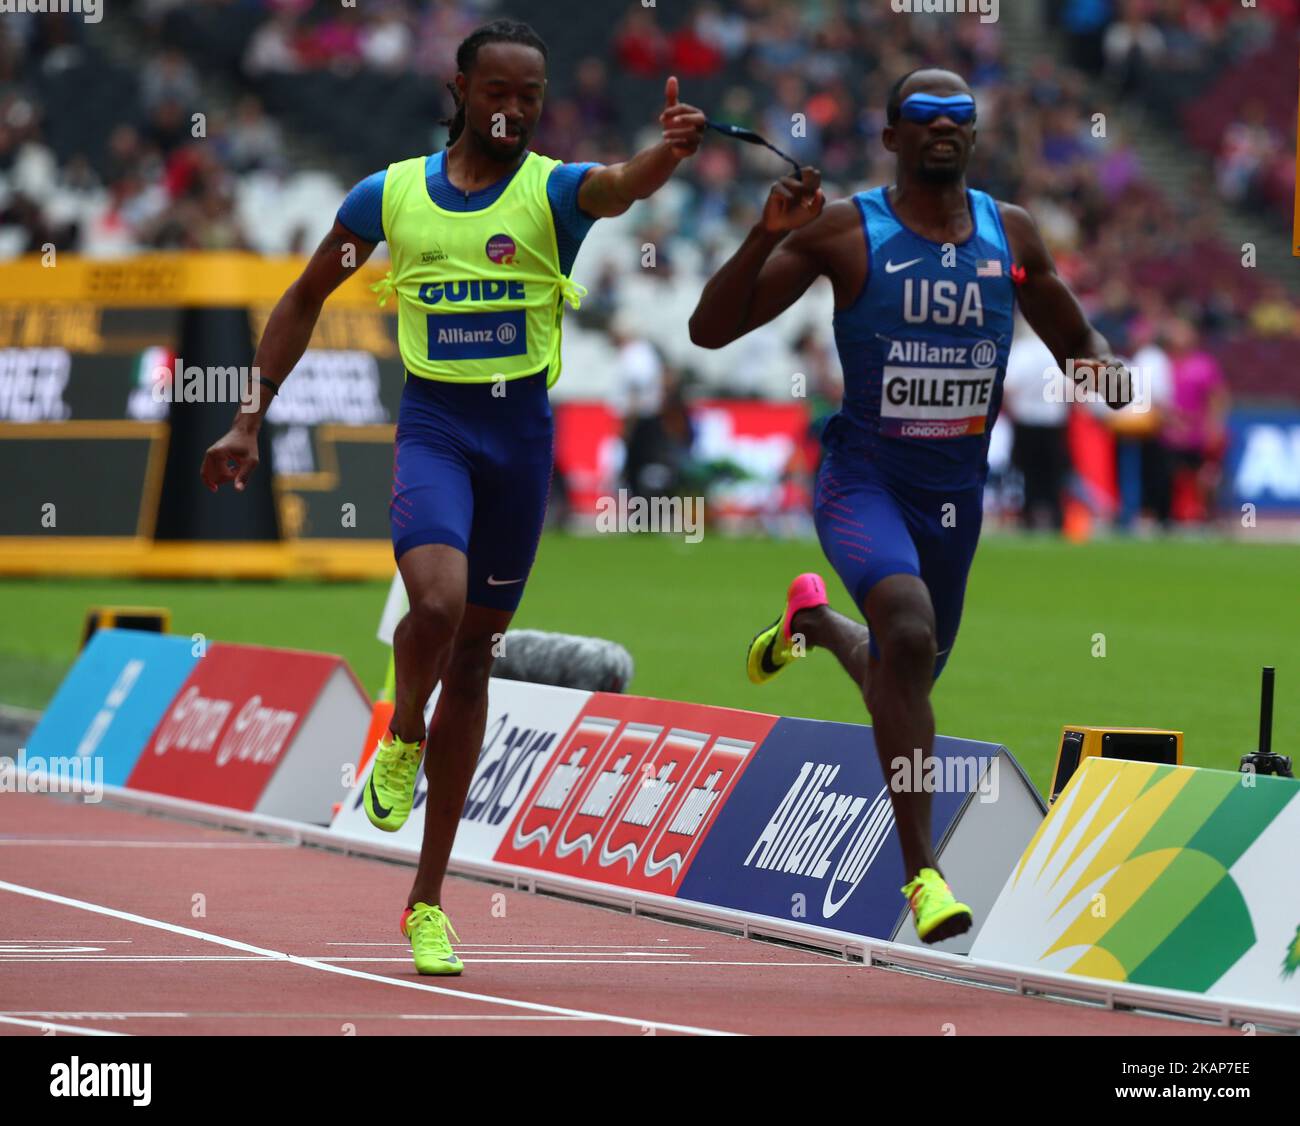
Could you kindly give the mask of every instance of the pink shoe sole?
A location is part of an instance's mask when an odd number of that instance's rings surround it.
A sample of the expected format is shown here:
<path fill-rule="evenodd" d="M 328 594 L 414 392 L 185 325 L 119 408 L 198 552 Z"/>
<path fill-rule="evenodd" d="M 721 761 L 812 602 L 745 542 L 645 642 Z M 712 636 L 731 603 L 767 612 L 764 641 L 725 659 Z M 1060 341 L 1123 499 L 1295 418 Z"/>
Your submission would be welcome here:
<path fill-rule="evenodd" d="M 791 625 L 794 616 L 798 611 L 827 604 L 828 600 L 824 583 L 821 577 L 815 573 L 805 573 L 796 577 L 790 585 L 787 596 L 787 605 L 783 623 L 783 635 L 786 642 L 790 643 L 792 639 Z"/>

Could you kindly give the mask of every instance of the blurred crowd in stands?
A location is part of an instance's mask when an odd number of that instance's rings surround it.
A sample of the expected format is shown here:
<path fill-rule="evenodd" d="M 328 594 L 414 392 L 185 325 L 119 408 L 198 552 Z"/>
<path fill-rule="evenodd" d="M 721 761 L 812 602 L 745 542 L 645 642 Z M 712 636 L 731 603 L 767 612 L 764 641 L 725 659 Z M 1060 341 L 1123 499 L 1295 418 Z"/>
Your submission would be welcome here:
<path fill-rule="evenodd" d="M 1102 76 L 1116 94 L 1161 111 L 1214 160 L 1216 186 L 1221 197 L 1234 205 L 1271 208 L 1290 218 L 1295 186 L 1295 131 L 1294 65 L 1300 5 L 1294 0 L 1251 0 L 1249 7 L 1238 0 L 1051 0 L 1052 14 L 1069 41 L 1068 59 L 1083 71 Z"/>
<path fill-rule="evenodd" d="M 257 96 L 285 74 L 335 80 L 341 100 L 370 80 L 440 89 L 455 71 L 455 46 L 476 25 L 500 13 L 527 17 L 556 48 L 586 44 L 576 57 L 554 48 L 547 105 L 535 149 L 568 160 L 615 161 L 653 138 L 663 77 L 676 72 L 684 95 L 723 119 L 758 129 L 822 172 L 831 196 L 885 182 L 893 163 L 879 142 L 887 88 L 898 75 L 921 64 L 949 66 L 969 78 L 979 101 L 980 142 L 969 175 L 972 184 L 1033 211 L 1064 275 L 1119 353 L 1168 369 L 1166 402 L 1155 432 L 1133 436 L 1121 523 L 1137 504 L 1164 520 L 1174 467 L 1200 458 L 1199 481 L 1210 482 L 1225 392 L 1224 346 L 1300 337 L 1300 314 L 1282 286 L 1241 268 L 1240 251 L 1220 241 L 1222 207 L 1290 201 L 1294 180 L 1296 0 L 1262 0 L 1247 10 L 1236 0 L 1038 0 L 1059 37 L 1059 52 L 1039 55 L 1013 78 L 1000 25 L 960 16 L 906 17 L 867 0 L 702 0 L 684 18 L 639 5 L 499 4 L 489 0 L 371 0 L 351 6 L 299 0 L 135 0 L 92 27 L 75 16 L 36 15 L 0 17 L 0 257 L 55 247 L 101 256 L 151 249 L 251 249 L 266 253 L 311 250 L 350 184 L 375 169 L 353 158 L 324 103 L 307 134 Z M 655 282 L 688 310 L 704 279 L 735 246 L 783 166 L 765 150 L 710 140 L 677 186 L 618 229 L 624 244 L 657 246 Z M 624 369 L 630 434 L 644 415 L 664 414 L 696 377 L 716 393 L 780 393 L 773 385 L 738 379 L 736 358 L 701 372 L 666 303 L 663 325 L 618 323 L 619 308 L 635 307 L 640 279 L 613 254 L 591 251 L 577 263 L 593 293 L 577 326 L 600 336 L 600 356 Z M 1175 200 L 1145 178 L 1115 109 L 1120 104 L 1164 117 L 1205 150 L 1206 188 Z M 131 69 L 112 127 L 93 137 L 51 128 L 50 93 L 68 76 L 115 70 L 147 44 L 146 62 Z M 779 354 L 813 373 L 819 403 L 834 404 L 837 371 L 824 298 L 810 317 L 785 321 Z M 1214 79 L 1242 72 L 1279 45 L 1288 57 L 1289 100 L 1214 96 Z M 1058 425 L 1021 407 L 1016 460 L 1068 469 L 1068 459 L 1031 429 Z M 431 121 L 405 120 L 374 120 L 394 136 L 391 160 L 442 142 Z M 1026 506 L 1036 522 L 1060 523 L 1059 503 L 1034 495 Z M 115 49 L 101 34 L 120 14 L 130 21 Z M 209 52 L 192 48 L 220 26 Z M 1098 108 L 1107 111 L 1104 136 L 1095 127 Z"/>

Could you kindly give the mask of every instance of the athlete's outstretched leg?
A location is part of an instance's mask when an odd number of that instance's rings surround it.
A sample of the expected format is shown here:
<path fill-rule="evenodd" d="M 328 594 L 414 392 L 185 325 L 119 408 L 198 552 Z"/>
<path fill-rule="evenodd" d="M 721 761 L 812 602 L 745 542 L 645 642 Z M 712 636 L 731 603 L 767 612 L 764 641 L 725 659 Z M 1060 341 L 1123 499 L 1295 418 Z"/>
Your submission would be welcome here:
<path fill-rule="evenodd" d="M 411 606 L 394 633 L 395 687 L 395 708 L 389 734 L 381 737 L 363 792 L 363 807 L 370 822 L 388 833 L 401 829 L 411 812 L 425 736 L 424 712 L 429 696 L 445 671 L 465 607 L 467 580 L 467 557 L 454 547 L 428 543 L 404 551 L 398 562 Z"/>
<path fill-rule="evenodd" d="M 889 790 L 907 878 L 905 889 L 922 941 L 935 942 L 967 931 L 971 921 L 969 908 L 955 900 L 937 867 L 932 835 L 931 796 L 920 783 L 926 776 L 923 765 L 932 758 L 935 726 L 929 695 L 942 660 L 936 660 L 937 637 L 942 636 L 947 650 L 955 636 L 969 553 L 945 567 L 930 566 L 943 598 L 934 605 L 916 538 L 927 530 L 923 511 L 871 476 L 841 468 L 828 454 L 818 479 L 817 527 L 823 550 L 870 624 L 870 629 L 830 609 L 821 578 L 812 574 L 798 575 L 788 590 L 785 614 L 750 641 L 746 671 L 753 682 L 763 684 L 813 648 L 829 649 L 858 687 L 873 721 L 876 750 Z M 925 538 L 926 560 L 952 555 L 952 545 L 937 535 L 934 545 Z M 978 535 L 978 508 L 975 516 L 962 522 Z M 922 765 L 921 778 L 910 777 L 919 753 Z M 942 614 L 943 634 L 939 633 L 936 611 Z"/>
<path fill-rule="evenodd" d="M 937 672 L 935 612 L 926 583 L 914 574 L 898 573 L 881 578 L 870 589 L 862 607 L 872 624 L 872 631 L 824 605 L 808 606 L 790 617 L 795 645 L 802 639 L 806 650 L 818 647 L 830 650 L 859 687 L 873 721 L 877 754 L 889 788 L 907 879 L 906 888 L 921 938 L 933 943 L 965 932 L 970 927 L 970 910 L 955 901 L 938 868 L 932 837 L 932 796 L 920 783 L 933 752 L 935 725 L 929 694 Z M 922 766 L 920 777 L 912 777 L 918 753 Z"/>
<path fill-rule="evenodd" d="M 792 627 L 797 639 L 802 638 L 807 649 L 824 648 L 833 654 L 847 673 L 859 686 L 865 697 L 870 670 L 870 633 L 866 626 L 834 610 L 828 604 L 798 611 L 792 618 Z"/>
<path fill-rule="evenodd" d="M 393 644 L 396 675 L 395 704 L 391 730 L 402 741 L 417 743 L 425 739 L 424 712 L 429 698 L 444 672 L 465 611 L 467 562 L 465 554 L 453 547 L 435 544 L 412 548 L 403 555 L 398 564 L 408 595 L 409 611 L 396 628 Z"/>
<path fill-rule="evenodd" d="M 894 779 L 896 759 L 912 765 L 916 748 L 927 759 L 933 748 L 934 720 L 929 697 L 934 665 L 934 616 L 926 586 L 918 577 L 899 573 L 879 581 L 870 591 L 864 609 L 874 627 L 881 658 L 871 656 L 871 634 L 866 627 L 824 605 L 799 611 L 791 621 L 797 637 L 802 637 L 808 649 L 823 648 L 833 653 L 860 690 L 873 719 L 877 751 L 885 779 Z M 931 838 L 930 795 L 922 790 L 901 792 L 890 789 L 908 880 L 924 867 L 937 868 Z"/>
<path fill-rule="evenodd" d="M 425 772 L 428 782 L 424 832 L 419 864 L 407 906 L 419 903 L 441 905 L 441 887 L 461 815 L 481 749 L 486 725 L 489 677 L 494 657 L 493 647 L 506 631 L 514 612 L 471 605 L 466 607 L 442 681 L 442 689 L 428 733 Z"/>
<path fill-rule="evenodd" d="M 918 576 L 897 574 L 881 580 L 866 595 L 864 611 L 873 628 L 880 659 L 870 661 L 870 672 L 863 685 L 864 698 L 872 717 L 876 746 L 885 779 L 897 779 L 899 763 L 912 764 L 917 750 L 922 757 L 922 768 L 933 752 L 935 724 L 930 698 L 936 656 L 935 619 L 928 588 Z M 938 870 L 931 834 L 932 797 L 916 779 L 911 787 L 890 787 L 906 874 L 910 881 L 923 867 Z"/>

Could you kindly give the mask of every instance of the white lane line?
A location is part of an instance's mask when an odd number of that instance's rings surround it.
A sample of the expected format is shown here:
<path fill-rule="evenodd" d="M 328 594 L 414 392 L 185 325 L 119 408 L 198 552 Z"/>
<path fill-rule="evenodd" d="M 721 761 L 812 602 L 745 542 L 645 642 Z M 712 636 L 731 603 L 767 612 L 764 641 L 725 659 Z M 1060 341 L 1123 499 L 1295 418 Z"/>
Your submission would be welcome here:
<path fill-rule="evenodd" d="M 520 949 L 514 950 L 485 949 L 480 947 L 456 945 L 457 952 L 462 955 L 493 958 L 513 956 L 544 960 L 566 958 L 615 960 L 629 958 L 639 958 L 662 961 L 689 959 L 693 956 L 685 953 L 650 951 L 620 951 L 584 950 L 562 951 Z"/>
<path fill-rule="evenodd" d="M 29 1027 L 39 1029 L 46 1033 L 51 1030 L 56 1033 L 91 1036 L 122 1036 L 127 1034 L 114 1031 L 87 1028 L 69 1025 L 30 1020 L 0 1015 L 0 1023 L 24 1027 Z"/>
<path fill-rule="evenodd" d="M 474 964 L 483 965 L 519 964 L 534 965 L 558 965 L 567 964 L 592 965 L 616 965 L 620 966 L 637 965 L 678 968 L 731 966 L 746 967 L 812 968 L 853 967 L 853 963 L 827 959 L 815 962 L 784 962 L 697 960 L 686 962 L 667 962 L 652 960 L 615 962 L 577 958 L 566 959 L 513 957 L 509 958 L 475 959 Z M 373 957 L 367 958 L 321 958 L 315 960 L 332 963 L 408 963 L 412 959 L 404 958 Z"/>
<path fill-rule="evenodd" d="M 210 849 L 237 850 L 290 849 L 300 847 L 291 843 L 267 842 L 207 841 L 131 840 L 99 839 L 95 840 L 75 839 L 11 838 L 0 838 L 0 846 L 22 846 L 29 845 L 45 847 L 56 846 L 81 847 L 128 848 Z"/>
<path fill-rule="evenodd" d="M 0 1013 L 0 1017 L 55 1018 L 91 1020 L 178 1019 L 195 1020 L 228 1019 L 245 1020 L 249 1018 L 287 1020 L 330 1020 L 373 1021 L 396 1020 L 499 1021 L 583 1022 L 585 1018 L 539 1014 L 489 1014 L 483 1015 L 447 1014 L 325 1013 L 160 1012 L 70 1012 L 15 1011 L 7 1013 Z M 40 1022 L 40 1028 L 53 1027 L 47 1022 Z"/>
<path fill-rule="evenodd" d="M 464 1021 L 483 1020 L 503 1022 L 517 1021 L 544 1022 L 579 1022 L 585 1019 L 578 1017 L 532 1014 L 495 1014 L 481 1017 L 447 1014 L 411 1014 L 401 1016 L 396 1019 L 416 1021 Z"/>
<path fill-rule="evenodd" d="M 40 964 L 119 965 L 165 963 L 217 963 L 272 964 L 284 960 L 333 966 L 349 964 L 411 964 L 411 957 L 307 957 L 288 954 L 274 958 L 263 955 L 122 955 L 81 956 L 0 955 L 0 967 L 12 964 Z M 730 966 L 788 968 L 826 968 L 847 966 L 861 968 L 860 964 L 848 963 L 835 959 L 825 959 L 814 962 L 777 962 L 706 960 L 671 962 L 650 959 L 613 961 L 608 959 L 503 957 L 486 958 L 475 956 L 466 964 L 482 965 L 531 965 L 535 966 L 584 965 L 648 966 L 677 968 Z M 453 991 L 458 996 L 469 996 L 459 991 Z"/>
<path fill-rule="evenodd" d="M 34 956 L 88 953 L 104 953 L 105 949 L 99 946 L 83 944 L 78 945 L 20 941 L 12 942 L 0 942 L 0 955 Z"/>
<path fill-rule="evenodd" d="M 192 1013 L 161 1011 L 154 1012 L 88 1011 L 51 1011 L 15 1010 L 0 1013 L 1 1016 L 36 1018 L 50 1018 L 92 1020 L 119 1020 L 133 1018 L 188 1018 Z M 208 1015 L 227 1015 L 234 1016 L 238 1014 L 204 1014 Z"/>
<path fill-rule="evenodd" d="M 559 951 L 582 950 L 608 950 L 617 951 L 626 950 L 651 952 L 651 949 L 643 944 L 597 944 L 591 943 L 573 944 L 531 943 L 474 943 L 471 948 L 478 950 L 500 950 L 508 952 L 514 950 L 555 950 Z M 409 942 L 328 942 L 324 945 L 364 948 L 373 947 L 409 947 Z M 684 950 L 702 950 L 708 947 L 702 946 L 673 945 L 656 948 L 669 951 Z"/>
<path fill-rule="evenodd" d="M 544 1013 L 491 1013 L 475 1017 L 461 1013 L 40 1013 L 19 1012 L 15 1013 L 0 1013 L 0 1019 L 7 1017 L 73 1017 L 81 1021 L 142 1021 L 147 1018 L 162 1021 L 216 1021 L 223 1018 L 242 1022 L 253 1016 L 268 1021 L 337 1021 L 343 1017 L 351 1021 L 554 1021 L 586 1023 L 586 1017 L 553 1017 Z M 127 1032 L 102 1032 L 91 1027 L 87 1035 L 124 1036 Z M 47 1021 L 30 1022 L 40 1028 L 58 1028 Z"/>
<path fill-rule="evenodd" d="M 288 954 L 166 922 L 0 880 L 0 890 L 145 926 L 210 942 L 217 945 L 321 971 L 387 985 L 500 1006 L 612 1023 L 644 1029 L 653 1028 L 698 1035 L 735 1035 L 721 1030 L 572 1009 L 437 986 L 421 982 L 398 979 Z"/>
<path fill-rule="evenodd" d="M 261 955 L 235 956 L 164 955 L 107 955 L 100 957 L 70 956 L 60 957 L 28 956 L 0 956 L 0 966 L 11 964 L 67 964 L 74 963 L 86 965 L 172 962 L 179 963 L 229 962 L 252 963 L 270 963 L 269 959 Z"/>

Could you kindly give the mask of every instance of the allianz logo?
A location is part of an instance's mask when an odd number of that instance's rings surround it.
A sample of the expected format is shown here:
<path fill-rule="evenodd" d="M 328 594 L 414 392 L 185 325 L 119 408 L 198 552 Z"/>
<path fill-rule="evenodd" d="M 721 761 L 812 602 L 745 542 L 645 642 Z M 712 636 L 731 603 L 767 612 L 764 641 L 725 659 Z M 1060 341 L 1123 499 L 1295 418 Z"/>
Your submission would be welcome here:
<path fill-rule="evenodd" d="M 1256 424 L 1245 430 L 1244 448 L 1234 481 L 1237 494 L 1243 500 L 1277 500 L 1285 502 L 1300 501 L 1300 425 Z"/>
<path fill-rule="evenodd" d="M 488 280 L 474 279 L 422 284 L 418 290 L 419 300 L 428 305 L 436 305 L 445 300 L 451 303 L 507 300 L 512 301 L 524 301 L 526 296 L 526 284 L 520 281 Z"/>
<path fill-rule="evenodd" d="M 874 798 L 836 791 L 833 786 L 842 766 L 806 760 L 743 862 L 748 867 L 781 872 L 826 882 L 821 915 L 827 920 L 838 913 L 862 882 L 895 825 L 887 787 L 882 787 Z"/>

